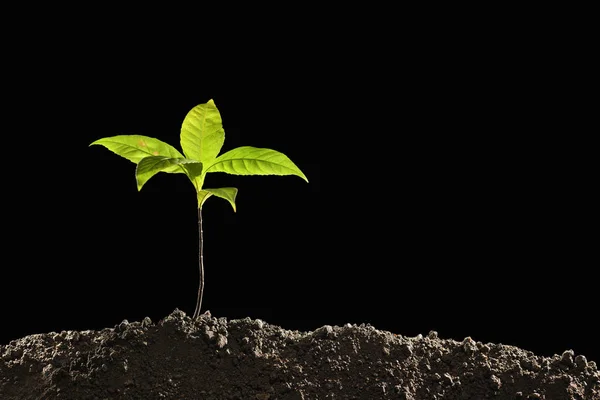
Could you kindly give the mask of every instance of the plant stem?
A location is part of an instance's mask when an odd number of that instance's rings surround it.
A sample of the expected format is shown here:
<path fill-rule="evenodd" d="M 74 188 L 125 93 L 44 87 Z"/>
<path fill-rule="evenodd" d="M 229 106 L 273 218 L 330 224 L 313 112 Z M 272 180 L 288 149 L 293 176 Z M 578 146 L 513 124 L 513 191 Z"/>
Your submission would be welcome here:
<path fill-rule="evenodd" d="M 204 274 L 203 251 L 203 236 L 202 219 L 202 215 L 201 208 L 198 208 L 198 216 L 199 238 L 199 287 L 197 301 L 195 310 L 192 318 L 195 319 L 199 317 L 200 313 L 204 287 Z"/>

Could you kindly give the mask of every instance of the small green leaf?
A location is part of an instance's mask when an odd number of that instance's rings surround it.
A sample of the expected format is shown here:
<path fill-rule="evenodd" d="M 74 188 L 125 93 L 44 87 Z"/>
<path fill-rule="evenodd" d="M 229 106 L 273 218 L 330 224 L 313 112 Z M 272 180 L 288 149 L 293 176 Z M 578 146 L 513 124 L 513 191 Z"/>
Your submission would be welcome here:
<path fill-rule="evenodd" d="M 199 208 L 202 208 L 203 203 L 212 195 L 222 198 L 228 201 L 231 205 L 235 213 L 236 209 L 235 199 L 238 193 L 238 189 L 233 187 L 223 187 L 225 188 L 211 189 L 205 189 L 201 190 L 198 194 L 198 202 Z"/>
<path fill-rule="evenodd" d="M 136 179 L 138 192 L 148 180 L 158 172 L 165 172 L 170 169 L 185 164 L 194 164 L 194 169 L 187 168 L 185 171 L 192 181 L 197 176 L 193 174 L 201 174 L 201 169 L 202 165 L 199 161 L 181 158 L 172 158 L 160 156 L 149 156 L 142 159 L 138 164 L 136 168 Z"/>
<path fill-rule="evenodd" d="M 308 182 L 308 180 L 302 171 L 284 154 L 274 150 L 247 146 L 243 146 L 224 153 L 211 163 L 205 166 L 205 173 L 212 172 L 224 172 L 229 174 L 242 175 L 296 175 Z"/>
<path fill-rule="evenodd" d="M 186 116 L 182 124 L 180 136 L 180 142 L 184 153 L 187 158 L 198 160 L 205 164 L 212 161 L 216 158 L 224 143 L 225 137 L 221 116 L 213 100 L 211 100 L 205 104 L 201 104 L 191 109 Z"/>
<path fill-rule="evenodd" d="M 184 170 L 185 168 L 186 173 L 191 180 L 193 180 L 199 176 L 202 175 L 203 169 L 203 165 L 202 163 L 195 160 L 185 159 L 189 161 L 183 163 L 182 162 Z"/>
<path fill-rule="evenodd" d="M 208 198 L 212 196 L 212 193 L 209 192 L 205 190 L 199 190 L 197 192 L 198 208 L 201 209 L 204 203 Z"/>
<path fill-rule="evenodd" d="M 89 145 L 101 145 L 118 155 L 127 159 L 136 164 L 140 162 L 143 158 L 150 156 L 161 156 L 171 158 L 185 158 L 180 152 L 172 146 L 155 138 L 139 135 L 120 135 L 118 136 L 108 137 L 97 140 Z M 183 173 L 184 171 L 176 166 L 171 170 L 164 172 L 176 172 Z"/>
<path fill-rule="evenodd" d="M 203 173 L 203 163 L 189 163 L 182 166 L 186 174 L 194 186 L 197 192 L 202 188 L 204 180 L 205 175 Z"/>

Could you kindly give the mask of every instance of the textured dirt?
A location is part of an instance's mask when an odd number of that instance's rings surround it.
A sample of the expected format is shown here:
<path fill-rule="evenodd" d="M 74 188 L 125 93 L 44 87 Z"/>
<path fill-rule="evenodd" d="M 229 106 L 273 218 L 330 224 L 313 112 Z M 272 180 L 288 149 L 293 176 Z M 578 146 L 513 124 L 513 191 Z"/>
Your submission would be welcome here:
<path fill-rule="evenodd" d="M 254 399 L 258 400 L 339 399 L 574 399 L 600 400 L 600 375 L 595 363 L 570 351 L 547 359 L 513 346 L 477 342 L 468 337 L 461 342 L 441 339 L 432 331 L 426 336 L 404 337 L 366 325 L 325 326 L 311 332 L 289 331 L 259 320 L 214 318 L 208 312 L 195 322 L 178 309 L 155 325 L 147 318 L 140 322 L 123 322 L 117 326 L 99 331 L 70 331 L 31 335 L 0 346 L 0 399 Z"/>

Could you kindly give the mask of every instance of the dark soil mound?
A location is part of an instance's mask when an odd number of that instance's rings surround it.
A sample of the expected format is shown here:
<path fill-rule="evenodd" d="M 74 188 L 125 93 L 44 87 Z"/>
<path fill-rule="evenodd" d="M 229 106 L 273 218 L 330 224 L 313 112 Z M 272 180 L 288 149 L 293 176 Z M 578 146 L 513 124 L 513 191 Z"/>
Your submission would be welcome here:
<path fill-rule="evenodd" d="M 438 338 L 436 333 L 409 338 L 378 330 L 369 325 L 325 326 L 311 332 L 290 331 L 257 320 L 245 319 L 228 321 L 224 318 L 215 318 L 206 313 L 194 322 L 182 312 L 177 310 L 155 325 L 147 318 L 140 322 L 123 322 L 117 326 L 99 331 L 75 331 L 30 335 L 0 347 L 0 399 L 255 399 L 259 400 L 294 399 L 485 399 L 600 399 L 600 376 L 595 363 L 570 351 L 551 358 L 541 357 L 516 347 L 476 342 L 469 338 L 460 342 Z"/>

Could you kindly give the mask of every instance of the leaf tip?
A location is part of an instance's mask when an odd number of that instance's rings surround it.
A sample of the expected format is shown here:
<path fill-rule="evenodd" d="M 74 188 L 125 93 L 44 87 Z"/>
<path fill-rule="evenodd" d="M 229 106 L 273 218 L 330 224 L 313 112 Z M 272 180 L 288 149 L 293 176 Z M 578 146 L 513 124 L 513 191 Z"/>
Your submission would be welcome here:
<path fill-rule="evenodd" d="M 139 162 L 136 166 L 135 173 L 136 186 L 138 191 L 139 192 L 140 192 L 145 182 L 140 179 L 139 170 Z"/>
<path fill-rule="evenodd" d="M 301 178 L 308 183 L 309 183 L 309 181 L 305 174 L 303 172 L 299 171 L 299 173 L 295 175 Z"/>
<path fill-rule="evenodd" d="M 136 184 L 137 190 L 139 193 L 144 185 L 144 182 L 142 182 L 136 178 Z"/>

